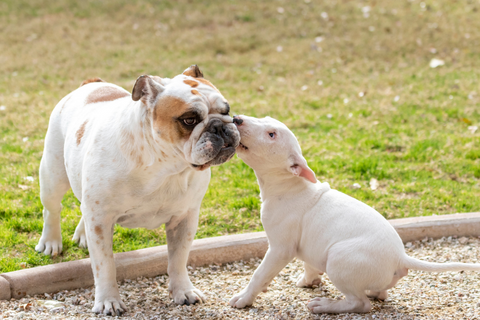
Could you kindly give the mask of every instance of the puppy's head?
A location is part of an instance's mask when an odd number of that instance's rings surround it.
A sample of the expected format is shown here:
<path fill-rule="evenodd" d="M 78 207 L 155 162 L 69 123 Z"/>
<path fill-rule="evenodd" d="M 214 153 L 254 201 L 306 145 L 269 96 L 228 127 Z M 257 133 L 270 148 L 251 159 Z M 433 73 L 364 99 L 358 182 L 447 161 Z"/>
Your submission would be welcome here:
<path fill-rule="evenodd" d="M 240 133 L 241 138 L 237 153 L 242 160 L 256 171 L 269 172 L 273 172 L 278 175 L 292 175 L 301 177 L 313 183 L 317 182 L 314 172 L 308 166 L 295 135 L 284 124 L 279 121 L 269 117 L 260 119 L 241 115 L 242 116 L 235 116 L 234 120 Z"/>
<path fill-rule="evenodd" d="M 203 74 L 197 66 L 193 65 L 187 69 L 181 74 L 171 79 L 145 75 L 138 78 L 132 92 L 132 100 L 141 101 L 151 118 L 153 132 L 164 142 L 173 145 L 178 151 L 184 155 L 185 159 L 194 168 L 198 170 L 204 170 L 213 165 L 218 165 L 227 161 L 233 156 L 240 139 L 236 126 L 232 123 L 232 119 L 229 115 L 230 107 L 227 101 L 216 87 L 207 80 L 203 78 Z"/>

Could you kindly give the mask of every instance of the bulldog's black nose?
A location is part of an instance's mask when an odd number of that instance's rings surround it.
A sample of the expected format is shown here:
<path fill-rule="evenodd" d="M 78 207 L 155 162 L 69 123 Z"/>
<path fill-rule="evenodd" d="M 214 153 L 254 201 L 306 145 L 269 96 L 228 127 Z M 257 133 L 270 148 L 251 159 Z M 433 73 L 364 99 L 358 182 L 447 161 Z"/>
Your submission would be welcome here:
<path fill-rule="evenodd" d="M 235 115 L 234 117 L 233 115 L 233 123 L 237 125 L 238 126 L 242 124 L 243 122 L 243 121 L 239 116 Z"/>

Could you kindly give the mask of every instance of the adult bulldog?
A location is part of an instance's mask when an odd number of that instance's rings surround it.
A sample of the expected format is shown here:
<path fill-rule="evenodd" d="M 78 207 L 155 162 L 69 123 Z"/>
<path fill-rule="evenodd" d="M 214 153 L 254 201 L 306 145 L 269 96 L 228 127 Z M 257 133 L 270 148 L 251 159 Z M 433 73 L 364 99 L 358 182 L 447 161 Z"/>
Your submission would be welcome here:
<path fill-rule="evenodd" d="M 198 66 L 194 65 L 172 79 L 143 75 L 137 79 L 131 95 L 121 87 L 95 79 L 85 81 L 82 86 L 62 99 L 53 110 L 45 140 L 45 147 L 40 166 L 40 195 L 43 206 L 44 224 L 41 238 L 35 249 L 48 255 L 56 255 L 62 251 L 61 222 L 61 199 L 70 186 L 81 203 L 82 217 L 73 237 L 83 247 L 88 245 L 95 282 L 95 297 L 94 312 L 121 315 L 127 309 L 120 297 L 116 281 L 116 272 L 112 248 L 113 229 L 115 224 L 130 228 L 141 227 L 152 229 L 166 223 L 169 262 L 168 271 L 170 279 L 169 289 L 176 304 L 187 304 L 205 301 L 204 295 L 190 282 L 186 267 L 189 251 L 197 228 L 200 206 L 210 180 L 210 166 L 224 163 L 233 156 L 241 138 L 229 115 L 230 105 L 214 85 L 205 79 Z"/>

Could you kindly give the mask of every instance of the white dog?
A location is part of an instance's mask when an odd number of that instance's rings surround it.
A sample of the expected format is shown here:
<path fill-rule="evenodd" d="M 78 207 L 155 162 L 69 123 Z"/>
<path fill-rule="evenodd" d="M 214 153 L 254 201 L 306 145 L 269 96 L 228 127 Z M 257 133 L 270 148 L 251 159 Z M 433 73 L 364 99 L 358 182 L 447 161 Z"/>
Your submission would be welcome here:
<path fill-rule="evenodd" d="M 169 289 L 176 304 L 188 304 L 205 300 L 204 295 L 191 284 L 186 267 L 189 251 L 197 228 L 200 206 L 210 180 L 210 166 L 223 163 L 233 156 L 240 139 L 239 134 L 229 115 L 230 106 L 222 95 L 203 75 L 195 64 L 173 79 L 148 76 L 142 76 L 137 79 L 131 95 L 121 87 L 95 79 L 88 81 L 61 100 L 53 110 L 45 140 L 45 147 L 40 166 L 40 194 L 44 209 L 44 224 L 42 236 L 35 250 L 54 256 L 63 250 L 60 226 L 61 199 L 70 186 L 81 203 L 82 218 L 75 232 L 74 239 L 84 246 L 88 245 L 95 282 L 95 296 L 94 313 L 122 314 L 126 308 L 120 297 L 116 281 L 116 272 L 112 249 L 113 228 L 116 223 L 129 228 L 140 227 L 152 229 L 166 223 L 169 261 L 168 272 L 170 279 Z"/>
<path fill-rule="evenodd" d="M 318 182 L 313 171 L 309 168 L 294 134 L 282 122 L 269 118 L 259 119 L 243 116 L 234 119 L 238 127 L 241 137 L 240 145 L 237 149 L 238 156 L 255 171 L 260 188 L 262 202 L 261 217 L 270 246 L 261 264 L 255 272 L 248 286 L 229 301 L 231 306 L 241 308 L 252 304 L 259 293 L 265 290 L 274 277 L 295 257 L 304 261 L 305 271 L 298 281 L 297 286 L 309 286 L 320 283 L 319 274 L 326 272 L 332 282 L 345 296 L 345 300 L 335 300 L 323 298 L 315 298 L 307 306 L 315 313 L 369 312 L 372 307 L 367 296 L 383 299 L 387 297 L 387 289 L 392 288 L 398 280 L 408 274 L 408 269 L 434 271 L 480 270 L 480 264 L 445 263 L 441 264 L 421 261 L 406 255 L 402 241 L 394 229 L 383 216 L 367 205 L 336 190 L 332 190 L 328 184 Z"/>

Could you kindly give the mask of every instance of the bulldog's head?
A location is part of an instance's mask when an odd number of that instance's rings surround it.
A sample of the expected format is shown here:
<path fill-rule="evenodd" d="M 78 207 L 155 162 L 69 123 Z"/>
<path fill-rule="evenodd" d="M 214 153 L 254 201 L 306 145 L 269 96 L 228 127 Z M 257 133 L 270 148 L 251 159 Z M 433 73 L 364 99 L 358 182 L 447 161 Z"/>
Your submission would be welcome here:
<path fill-rule="evenodd" d="M 241 136 L 241 140 L 237 152 L 238 156 L 248 165 L 256 171 L 269 172 L 273 172 L 278 176 L 282 175 L 287 177 L 292 175 L 304 178 L 313 183 L 317 182 L 315 174 L 309 167 L 302 153 L 299 143 L 295 136 L 286 125 L 275 119 L 268 117 L 260 119 L 242 115 L 234 117 L 234 121 L 238 127 Z"/>
<path fill-rule="evenodd" d="M 183 154 L 186 160 L 194 168 L 198 170 L 204 170 L 213 165 L 218 165 L 227 161 L 234 155 L 240 140 L 240 135 L 229 114 L 230 107 L 227 101 L 216 87 L 204 78 L 198 66 L 194 65 L 186 69 L 182 74 L 171 79 L 145 75 L 138 78 L 132 92 L 132 99 L 143 103 L 151 114 L 152 127 L 156 135 L 162 140 L 172 145 Z"/>

